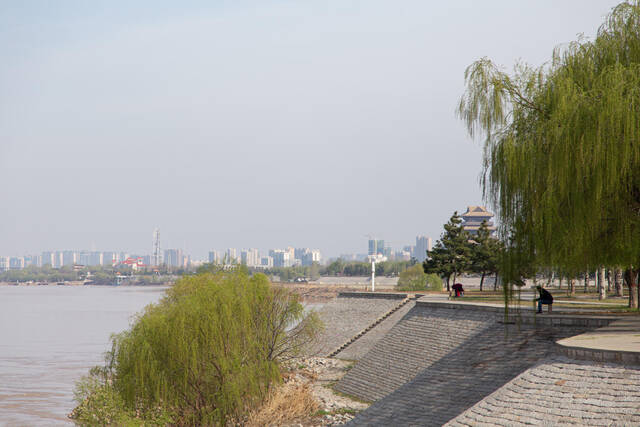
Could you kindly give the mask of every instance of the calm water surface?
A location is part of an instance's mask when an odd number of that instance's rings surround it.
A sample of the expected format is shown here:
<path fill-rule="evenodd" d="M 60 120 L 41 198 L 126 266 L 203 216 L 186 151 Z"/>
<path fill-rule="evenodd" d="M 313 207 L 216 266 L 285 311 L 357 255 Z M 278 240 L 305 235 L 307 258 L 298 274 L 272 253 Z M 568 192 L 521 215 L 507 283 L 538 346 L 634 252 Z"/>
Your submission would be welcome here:
<path fill-rule="evenodd" d="M 74 408 L 73 395 L 74 383 L 93 366 L 103 363 L 103 353 L 109 348 L 109 338 L 112 333 L 120 332 L 129 326 L 132 316 L 150 303 L 156 302 L 163 294 L 165 287 L 109 287 L 87 286 L 0 286 L 0 426 L 45 426 L 73 424 L 65 417 Z"/>

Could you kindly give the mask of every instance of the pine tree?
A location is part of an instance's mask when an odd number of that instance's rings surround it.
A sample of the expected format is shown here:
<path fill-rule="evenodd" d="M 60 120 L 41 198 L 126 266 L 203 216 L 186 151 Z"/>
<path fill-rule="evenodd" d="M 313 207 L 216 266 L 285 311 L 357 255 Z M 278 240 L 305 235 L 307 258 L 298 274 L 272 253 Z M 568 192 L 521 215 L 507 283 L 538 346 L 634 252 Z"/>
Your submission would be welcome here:
<path fill-rule="evenodd" d="M 483 221 L 476 234 L 472 239 L 471 252 L 471 270 L 481 275 L 480 286 L 482 292 L 485 275 L 497 273 L 499 262 L 503 247 L 502 242 L 491 236 L 491 231 L 488 227 L 486 221 Z"/>
<path fill-rule="evenodd" d="M 462 219 L 456 211 L 444 226 L 444 232 L 436 243 L 433 250 L 427 253 L 428 258 L 424 262 L 423 266 L 425 273 L 435 273 L 445 278 L 447 285 L 447 291 L 450 291 L 450 279 L 453 275 L 453 282 L 455 283 L 457 275 L 469 269 L 471 264 L 471 247 L 469 241 L 469 233 L 462 227 Z"/>

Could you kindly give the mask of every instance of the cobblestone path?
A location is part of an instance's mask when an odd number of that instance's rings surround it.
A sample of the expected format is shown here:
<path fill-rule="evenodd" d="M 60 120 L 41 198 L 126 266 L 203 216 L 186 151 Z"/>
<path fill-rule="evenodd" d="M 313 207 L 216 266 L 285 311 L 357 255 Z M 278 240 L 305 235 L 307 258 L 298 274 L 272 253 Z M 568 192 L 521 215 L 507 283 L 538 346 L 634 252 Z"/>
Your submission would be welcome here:
<path fill-rule="evenodd" d="M 592 362 L 580 362 L 560 357 L 556 357 L 544 361 L 535 367 L 526 371 L 448 423 L 447 426 L 469 426 L 498 425 L 507 426 L 531 424 L 556 425 L 640 425 L 640 366 L 625 366 Z"/>

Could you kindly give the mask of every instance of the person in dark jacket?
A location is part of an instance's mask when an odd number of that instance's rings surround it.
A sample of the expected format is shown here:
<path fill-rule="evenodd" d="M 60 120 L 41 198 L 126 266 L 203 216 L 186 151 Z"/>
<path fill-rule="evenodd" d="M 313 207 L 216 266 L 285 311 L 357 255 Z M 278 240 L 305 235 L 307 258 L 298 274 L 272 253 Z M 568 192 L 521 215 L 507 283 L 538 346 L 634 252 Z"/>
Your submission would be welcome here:
<path fill-rule="evenodd" d="M 535 299 L 538 303 L 538 308 L 537 313 L 542 313 L 542 305 L 545 304 L 549 306 L 548 311 L 550 314 L 552 311 L 553 298 L 549 291 L 544 289 L 540 286 L 535 286 L 539 293 L 539 298 Z"/>
<path fill-rule="evenodd" d="M 463 284 L 457 283 L 452 286 L 452 288 L 455 293 L 455 297 L 462 297 L 464 294 Z"/>

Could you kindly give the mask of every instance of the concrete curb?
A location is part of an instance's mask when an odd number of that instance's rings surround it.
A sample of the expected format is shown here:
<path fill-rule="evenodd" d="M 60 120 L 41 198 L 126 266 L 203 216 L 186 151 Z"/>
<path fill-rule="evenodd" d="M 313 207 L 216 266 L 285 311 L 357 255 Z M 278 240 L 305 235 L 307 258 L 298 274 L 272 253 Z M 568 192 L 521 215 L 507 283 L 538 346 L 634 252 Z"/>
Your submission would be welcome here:
<path fill-rule="evenodd" d="M 356 298 L 369 298 L 392 299 L 403 299 L 407 298 L 407 293 L 376 292 L 350 292 L 339 292 L 337 298 L 350 298 L 348 297 Z"/>
<path fill-rule="evenodd" d="M 596 327 L 603 327 L 620 318 L 611 316 L 586 316 L 566 314 L 544 314 L 538 315 L 529 311 L 519 311 L 517 307 L 512 307 L 509 311 L 509 323 L 536 324 L 547 326 L 573 326 Z M 484 305 L 472 303 L 461 303 L 445 301 L 423 301 L 417 300 L 415 305 L 432 308 L 459 310 L 471 310 L 495 313 L 499 321 L 504 322 L 504 308 L 496 306 Z"/>
<path fill-rule="evenodd" d="M 556 348 L 558 352 L 572 359 L 621 364 L 622 365 L 640 365 L 640 353 L 636 352 L 620 350 L 609 350 L 584 347 L 567 346 L 556 342 Z"/>

